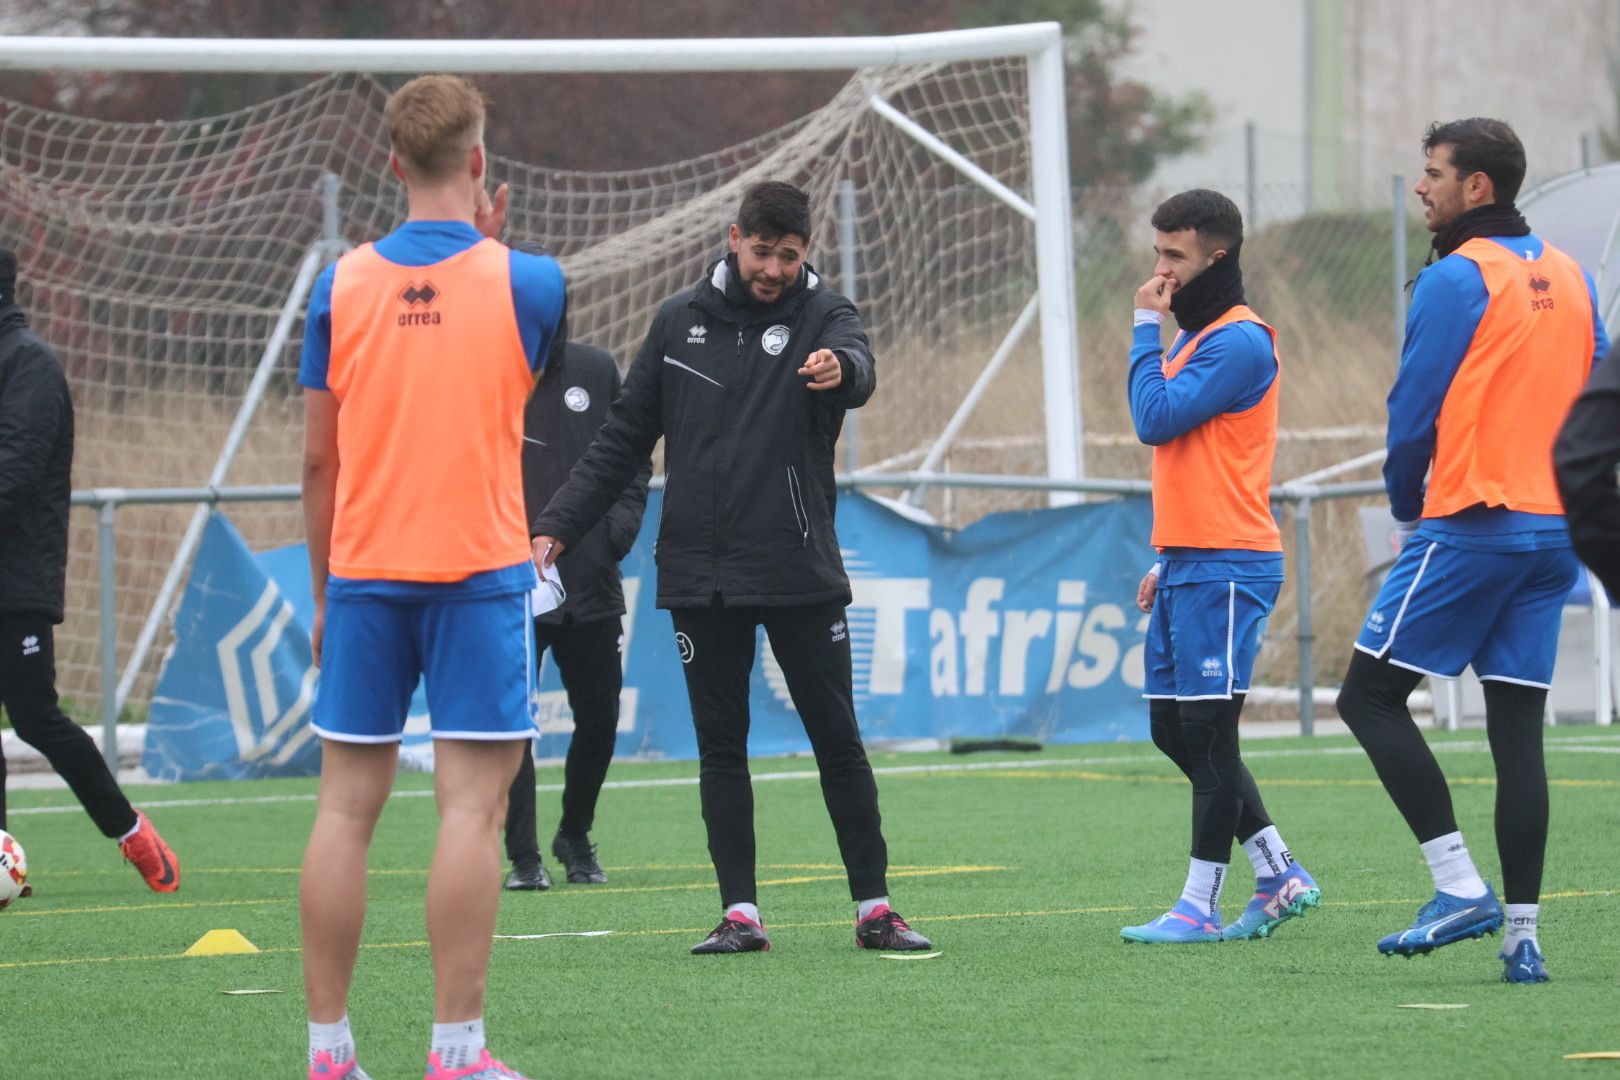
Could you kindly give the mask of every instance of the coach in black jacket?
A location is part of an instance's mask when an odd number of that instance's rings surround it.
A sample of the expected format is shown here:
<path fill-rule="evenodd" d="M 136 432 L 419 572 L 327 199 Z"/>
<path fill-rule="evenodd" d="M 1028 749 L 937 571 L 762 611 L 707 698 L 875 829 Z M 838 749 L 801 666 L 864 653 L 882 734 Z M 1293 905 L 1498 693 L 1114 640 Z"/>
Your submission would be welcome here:
<path fill-rule="evenodd" d="M 613 754 L 622 684 L 622 617 L 626 610 L 619 564 L 635 542 L 646 503 L 651 464 L 648 458 L 602 519 L 556 563 L 567 596 L 561 606 L 535 619 L 536 656 L 549 649 L 563 683 L 574 719 L 574 731 L 565 760 L 562 816 L 551 846 L 571 883 L 598 884 L 607 882 L 589 837 L 597 800 Z M 619 371 L 609 351 L 572 340 L 550 357 L 543 377 L 526 407 L 522 474 L 526 509 L 531 521 L 559 489 L 603 422 L 620 390 Z M 536 828 L 535 770 L 532 755 L 525 754 L 509 796 L 505 841 L 512 868 L 504 886 L 511 890 L 543 890 L 551 885 L 541 859 Z"/>
<path fill-rule="evenodd" d="M 171 892 L 179 887 L 179 863 L 143 814 L 133 809 L 89 735 L 60 710 L 55 686 L 54 627 L 63 621 L 75 417 L 64 371 L 52 349 L 28 328 L 26 317 L 15 301 L 16 259 L 12 252 L 0 250 L 0 701 L 19 737 L 40 752 L 67 783 L 103 834 L 117 841 L 154 891 Z M 6 827 L 5 764 L 0 756 L 0 828 Z"/>
<path fill-rule="evenodd" d="M 1554 457 L 1556 474 L 1575 551 L 1584 563 L 1594 571 L 1612 595 L 1620 596 L 1620 490 L 1617 486 L 1616 467 L 1620 460 L 1620 360 L 1612 357 L 1601 361 L 1569 414 L 1555 444 Z"/>
<path fill-rule="evenodd" d="M 608 510 L 662 435 L 665 440 L 666 485 L 656 551 L 658 605 L 671 610 L 692 709 L 701 763 L 700 794 L 726 917 L 694 953 L 743 952 L 769 948 L 757 907 L 752 794 L 747 764 L 748 692 L 758 626 L 763 625 L 815 752 L 823 790 L 858 911 L 856 936 L 863 946 L 887 949 L 931 947 L 887 906 L 886 859 L 875 784 L 854 716 L 850 648 L 844 610 L 852 597 L 835 532 L 834 447 L 846 410 L 866 403 L 875 388 L 875 370 L 865 330 L 854 305 L 828 288 L 804 260 L 810 234 L 809 199 L 793 185 L 770 181 L 748 189 L 728 236 L 731 253 L 694 286 L 663 303 L 608 420 L 565 484 L 531 526 L 537 559 L 571 548 Z"/>

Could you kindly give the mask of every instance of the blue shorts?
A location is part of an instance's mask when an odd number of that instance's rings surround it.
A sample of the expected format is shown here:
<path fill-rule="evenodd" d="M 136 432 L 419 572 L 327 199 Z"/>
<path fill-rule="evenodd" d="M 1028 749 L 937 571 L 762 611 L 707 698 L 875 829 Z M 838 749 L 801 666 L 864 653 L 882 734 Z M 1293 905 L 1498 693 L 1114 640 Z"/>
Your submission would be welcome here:
<path fill-rule="evenodd" d="M 1554 668 L 1562 608 L 1575 582 L 1579 564 L 1571 548 L 1497 552 L 1464 550 L 1420 536 L 1405 542 L 1373 605 L 1354 646 L 1359 650 L 1389 660 L 1392 664 L 1431 676 L 1455 678 L 1470 664 L 1479 678 L 1549 688 Z"/>
<path fill-rule="evenodd" d="M 410 700 L 419 676 L 424 678 L 433 738 L 479 740 L 528 739 L 538 734 L 530 714 L 535 662 L 528 595 L 510 594 L 477 598 L 430 600 L 388 599 L 371 596 L 328 596 L 322 653 L 322 666 L 312 725 L 321 737 L 351 743 L 384 743 L 401 741 Z"/>
<path fill-rule="evenodd" d="M 1184 700 L 1230 699 L 1234 693 L 1247 693 L 1259 644 L 1261 626 L 1275 604 L 1281 585 L 1274 581 L 1213 581 L 1158 587 L 1146 637 L 1144 698 Z"/>

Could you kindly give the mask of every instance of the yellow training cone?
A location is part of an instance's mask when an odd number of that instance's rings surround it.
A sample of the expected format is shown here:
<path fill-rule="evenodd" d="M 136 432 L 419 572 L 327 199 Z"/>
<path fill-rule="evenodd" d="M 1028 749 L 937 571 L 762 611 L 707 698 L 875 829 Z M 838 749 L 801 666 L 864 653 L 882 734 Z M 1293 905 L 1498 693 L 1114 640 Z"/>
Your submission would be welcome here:
<path fill-rule="evenodd" d="M 256 953 L 260 950 L 235 929 L 226 928 L 209 931 L 196 941 L 183 955 L 188 956 L 210 956 L 236 954 Z"/>

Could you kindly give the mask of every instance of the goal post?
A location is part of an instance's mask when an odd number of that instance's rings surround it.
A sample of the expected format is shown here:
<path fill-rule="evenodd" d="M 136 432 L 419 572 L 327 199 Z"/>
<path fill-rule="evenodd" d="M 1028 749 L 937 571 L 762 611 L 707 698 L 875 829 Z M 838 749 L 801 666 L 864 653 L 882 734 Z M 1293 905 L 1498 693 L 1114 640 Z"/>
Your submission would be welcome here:
<path fill-rule="evenodd" d="M 0 101 L 0 159 L 15 175 L 0 187 L 0 244 L 35 251 L 72 249 L 49 274 L 19 284 L 24 304 L 40 302 L 46 336 L 69 354 L 70 378 L 119 382 L 86 394 L 84 434 L 109 441 L 77 486 L 293 481 L 296 475 L 296 334 L 273 336 L 308 251 L 337 251 L 311 186 L 328 172 L 341 184 L 341 242 L 361 243 L 386 233 L 404 216 L 401 193 L 383 178 L 382 76 L 440 71 L 472 75 L 849 70 L 854 77 L 830 102 L 782 128 L 689 161 L 619 174 L 555 171 L 492 155 L 491 177 L 513 183 L 508 236 L 545 239 L 571 279 L 571 326 L 626 361 L 660 300 L 687 284 L 716 250 L 744 187 L 762 178 L 790 178 L 812 194 L 823 273 L 855 273 L 844 291 L 857 291 L 894 409 L 863 418 L 861 462 L 941 466 L 958 433 L 1003 449 L 1004 459 L 962 458 L 967 471 L 1040 473 L 1063 481 L 1084 476 L 1072 223 L 1061 27 L 1047 23 L 886 37 L 521 41 L 0 37 L 0 71 L 303 73 L 316 77 L 306 89 L 228 116 L 129 125 L 77 119 Z M 149 567 L 120 585 L 120 624 L 141 623 L 119 680 L 118 707 L 151 683 L 155 650 L 189 554 L 173 514 L 135 536 Z M 147 409 L 152 425 L 186 425 L 192 444 L 219 423 L 209 457 L 191 466 L 175 453 L 141 465 L 121 409 Z M 285 513 L 276 523 L 244 530 L 258 543 L 296 541 L 298 523 Z"/>

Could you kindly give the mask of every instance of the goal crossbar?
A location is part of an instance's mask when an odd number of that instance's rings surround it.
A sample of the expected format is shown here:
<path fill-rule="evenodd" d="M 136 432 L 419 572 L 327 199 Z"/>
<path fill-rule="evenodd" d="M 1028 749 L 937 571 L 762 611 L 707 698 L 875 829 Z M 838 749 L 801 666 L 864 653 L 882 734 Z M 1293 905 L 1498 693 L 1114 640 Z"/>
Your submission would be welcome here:
<path fill-rule="evenodd" d="M 905 64 L 983 60 L 1016 55 L 1032 55 L 1061 44 L 1061 28 L 1056 22 L 892 36 L 784 38 L 512 40 L 508 41 L 67 37 L 0 36 L 0 70 L 77 70 L 167 72 L 346 73 L 415 73 L 437 71 L 470 74 L 682 72 L 694 73 L 717 70 L 844 70 Z"/>

